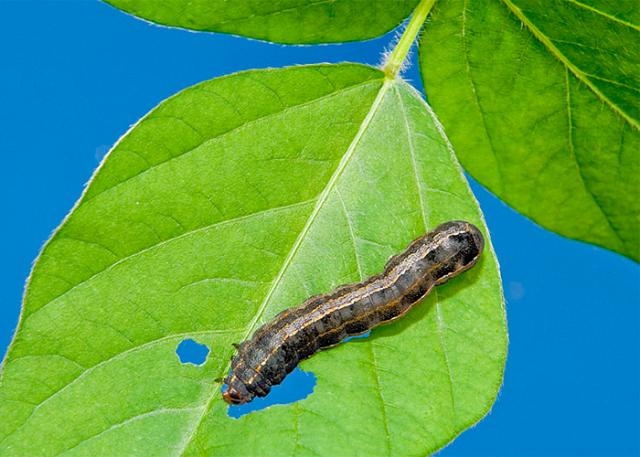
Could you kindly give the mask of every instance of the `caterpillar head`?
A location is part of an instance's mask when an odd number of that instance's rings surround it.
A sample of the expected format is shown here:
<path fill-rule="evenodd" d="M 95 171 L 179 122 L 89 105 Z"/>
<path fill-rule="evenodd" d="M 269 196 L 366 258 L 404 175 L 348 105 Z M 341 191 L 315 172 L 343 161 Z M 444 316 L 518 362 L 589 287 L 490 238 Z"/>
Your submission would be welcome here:
<path fill-rule="evenodd" d="M 438 285 L 474 266 L 477 262 L 484 248 L 484 237 L 478 228 L 474 225 L 465 221 L 452 221 L 443 224 L 436 228 L 432 233 L 434 236 L 434 240 L 430 247 L 433 251 L 434 258 L 436 259 L 433 265 L 437 266 L 434 273 Z"/>
<path fill-rule="evenodd" d="M 227 390 L 222 395 L 224 401 L 231 405 L 239 405 L 247 403 L 253 399 L 255 395 L 248 391 L 245 385 L 234 375 L 232 375 L 225 380 L 228 386 Z"/>

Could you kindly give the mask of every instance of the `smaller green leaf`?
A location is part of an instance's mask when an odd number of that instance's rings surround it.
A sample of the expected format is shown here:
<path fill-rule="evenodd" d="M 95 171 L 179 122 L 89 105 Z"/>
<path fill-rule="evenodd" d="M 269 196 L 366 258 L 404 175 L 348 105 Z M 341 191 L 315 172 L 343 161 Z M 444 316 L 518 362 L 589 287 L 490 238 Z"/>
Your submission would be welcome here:
<path fill-rule="evenodd" d="M 398 26 L 411 12 L 419 0 L 266 0 L 250 1 L 200 0 L 104 0 L 110 4 L 128 13 L 158 24 L 195 30 L 233 34 L 286 44 L 314 44 L 364 40 L 379 36 Z"/>
<path fill-rule="evenodd" d="M 556 0 L 441 0 L 432 14 L 420 44 L 421 69 L 429 100 L 441 119 L 463 165 L 472 176 L 515 209 L 547 228 L 565 236 L 603 246 L 640 261 L 640 104 L 640 53 L 639 2 Z"/>

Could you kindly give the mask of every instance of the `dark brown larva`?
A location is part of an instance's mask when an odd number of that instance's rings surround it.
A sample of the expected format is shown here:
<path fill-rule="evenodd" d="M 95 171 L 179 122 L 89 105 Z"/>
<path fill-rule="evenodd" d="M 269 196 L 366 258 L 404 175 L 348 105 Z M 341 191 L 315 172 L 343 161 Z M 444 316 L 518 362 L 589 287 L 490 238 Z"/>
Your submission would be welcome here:
<path fill-rule="evenodd" d="M 258 329 L 250 339 L 241 343 L 231 365 L 232 372 L 225 380 L 229 388 L 223 393 L 224 400 L 231 404 L 243 404 L 269 393 L 271 386 L 279 384 L 300 362 L 322 349 L 335 345 L 347 337 L 360 334 L 402 316 L 425 297 L 433 287 L 442 283 L 474 266 L 483 250 L 484 240 L 479 230 L 472 224 L 462 221 L 452 221 L 443 224 L 412 242 L 406 251 L 390 259 L 383 272 L 362 282 L 342 286 L 330 293 L 309 298 L 301 305 L 284 311 Z"/>

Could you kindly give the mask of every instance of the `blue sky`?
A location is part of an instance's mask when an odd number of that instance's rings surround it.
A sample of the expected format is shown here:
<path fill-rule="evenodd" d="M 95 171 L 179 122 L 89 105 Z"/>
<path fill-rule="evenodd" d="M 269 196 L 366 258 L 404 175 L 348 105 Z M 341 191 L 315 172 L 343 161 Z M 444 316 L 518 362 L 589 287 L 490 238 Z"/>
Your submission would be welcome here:
<path fill-rule="evenodd" d="M 24 281 L 41 245 L 70 209 L 102 156 L 127 128 L 160 101 L 182 89 L 203 80 L 249 68 L 275 67 L 306 63 L 352 61 L 377 64 L 392 35 L 366 42 L 335 46 L 289 47 L 222 35 L 194 33 L 152 26 L 96 1 L 14 2 L 0 0 L 0 154 L 0 193 L 2 197 L 0 300 L 0 356 L 6 350 L 16 325 Z M 640 456 L 640 269 L 633 262 L 616 254 L 547 232 L 502 204 L 479 185 L 471 183 L 486 216 L 501 265 L 507 303 L 510 343 L 504 386 L 490 415 L 439 454 L 445 456 Z M 410 68 L 405 77 L 419 83 L 416 67 Z"/>

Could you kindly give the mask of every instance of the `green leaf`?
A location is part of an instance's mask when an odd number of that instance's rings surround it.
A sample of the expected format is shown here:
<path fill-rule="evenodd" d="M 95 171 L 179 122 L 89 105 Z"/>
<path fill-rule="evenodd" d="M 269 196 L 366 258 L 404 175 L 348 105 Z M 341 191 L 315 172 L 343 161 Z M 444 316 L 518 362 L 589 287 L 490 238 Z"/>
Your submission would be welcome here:
<path fill-rule="evenodd" d="M 104 0 L 109 4 L 128 13 L 158 24 L 195 30 L 235 34 L 274 42 L 290 44 L 312 44 L 364 40 L 379 36 L 398 26 L 412 11 L 419 0 L 261 0 L 248 2 L 244 1 L 210 0 Z"/>
<path fill-rule="evenodd" d="M 640 184 L 640 32 L 638 26 L 640 3 L 599 0 L 540 1 L 532 0 L 443 0 L 436 5 L 420 44 L 420 64 L 428 98 L 441 120 L 463 165 L 470 174 L 511 206 L 544 227 L 568 237 L 600 245 L 640 261 L 640 201 L 637 197 Z"/>
<path fill-rule="evenodd" d="M 313 394 L 296 404 L 274 406 L 236 419 L 229 418 L 216 378 L 227 374 L 233 343 L 245 339 L 260 323 L 311 295 L 380 272 L 388 257 L 402 251 L 411 240 L 445 220 L 466 219 L 486 229 L 480 211 L 432 113 L 410 86 L 400 80 L 389 80 L 377 69 L 351 63 L 246 72 L 201 83 L 163 102 L 118 142 L 90 183 L 81 200 L 42 251 L 28 284 L 20 326 L 3 368 L 0 389 L 0 455 L 312 455 L 424 455 L 443 446 L 487 413 L 500 387 L 506 352 L 506 327 L 498 266 L 490 243 L 477 267 L 434 291 L 423 304 L 396 323 L 374 330 L 371 336 L 319 353 L 301 365 L 319 378 Z M 192 338 L 212 348 L 207 361 L 201 367 L 180 364 L 174 350 L 184 338 Z"/>

